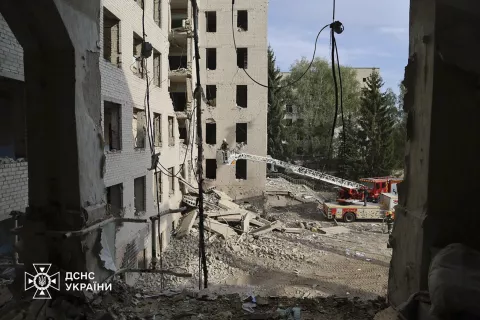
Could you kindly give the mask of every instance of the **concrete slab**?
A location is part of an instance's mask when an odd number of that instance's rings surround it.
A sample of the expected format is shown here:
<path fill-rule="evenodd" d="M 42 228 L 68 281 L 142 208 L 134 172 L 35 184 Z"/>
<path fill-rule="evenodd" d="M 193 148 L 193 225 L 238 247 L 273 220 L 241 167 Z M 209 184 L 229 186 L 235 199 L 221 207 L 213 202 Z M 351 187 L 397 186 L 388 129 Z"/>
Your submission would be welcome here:
<path fill-rule="evenodd" d="M 283 231 L 287 233 L 294 233 L 298 234 L 302 232 L 305 229 L 299 228 L 283 228 Z"/>
<path fill-rule="evenodd" d="M 236 234 L 235 230 L 231 228 L 227 225 L 225 224 L 209 218 L 205 218 L 205 223 L 204 225 L 206 230 L 217 233 L 226 239 L 232 236 L 236 235 Z"/>
<path fill-rule="evenodd" d="M 240 208 L 239 205 L 231 201 L 223 199 L 220 199 L 218 202 L 218 206 L 226 210 L 238 209 Z"/>
<path fill-rule="evenodd" d="M 194 224 L 198 214 L 197 210 L 196 209 L 187 213 L 184 217 L 180 225 L 176 234 L 176 237 L 179 238 L 183 237 L 189 234 L 190 231 Z"/>
<path fill-rule="evenodd" d="M 351 230 L 347 228 L 342 226 L 337 226 L 333 227 L 330 227 L 318 229 L 321 234 L 331 235 L 349 233 L 350 231 Z"/>
<path fill-rule="evenodd" d="M 283 226 L 281 222 L 280 221 L 276 221 L 252 231 L 251 234 L 256 236 L 264 234 L 274 230 L 281 230 Z"/>
<path fill-rule="evenodd" d="M 265 226 L 265 223 L 261 222 L 257 220 L 258 218 L 256 219 L 250 219 L 250 224 L 258 227 L 262 227 Z"/>
<path fill-rule="evenodd" d="M 217 189 L 211 191 L 215 194 L 221 199 L 229 201 L 233 201 L 233 199 L 225 193 L 219 190 L 215 190 Z"/>
<path fill-rule="evenodd" d="M 244 233 L 245 233 L 249 232 L 250 224 L 251 219 L 252 221 L 253 214 L 248 212 L 248 213 L 245 214 L 242 221 L 242 229 Z"/>
<path fill-rule="evenodd" d="M 220 215 L 216 217 L 218 221 L 223 222 L 221 221 L 232 222 L 239 222 L 243 219 L 244 215 L 240 214 L 223 214 L 225 215 Z"/>

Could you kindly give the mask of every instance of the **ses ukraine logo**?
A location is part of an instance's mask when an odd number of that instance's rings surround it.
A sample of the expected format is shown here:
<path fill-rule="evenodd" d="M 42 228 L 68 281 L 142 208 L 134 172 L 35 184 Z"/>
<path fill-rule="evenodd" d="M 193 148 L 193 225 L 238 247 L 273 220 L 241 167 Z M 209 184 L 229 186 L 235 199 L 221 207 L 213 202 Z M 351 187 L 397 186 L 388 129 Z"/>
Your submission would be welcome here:
<path fill-rule="evenodd" d="M 25 272 L 25 291 L 30 290 L 34 288 L 37 289 L 32 299 L 51 299 L 51 294 L 50 296 L 49 289 L 60 290 L 60 273 L 58 272 L 52 275 L 49 274 L 51 264 L 33 264 L 35 271 L 35 275 Z"/>

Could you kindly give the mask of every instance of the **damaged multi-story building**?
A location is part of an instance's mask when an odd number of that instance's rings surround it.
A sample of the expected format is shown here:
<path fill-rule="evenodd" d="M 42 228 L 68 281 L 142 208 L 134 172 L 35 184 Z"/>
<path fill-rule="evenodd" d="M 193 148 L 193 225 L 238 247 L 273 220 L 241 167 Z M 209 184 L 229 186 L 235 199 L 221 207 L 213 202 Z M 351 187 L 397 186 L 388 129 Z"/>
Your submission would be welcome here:
<path fill-rule="evenodd" d="M 96 124 L 98 139 L 102 140 L 103 156 L 101 164 L 91 164 L 101 168 L 105 189 L 98 202 L 105 204 L 107 216 L 130 218 L 146 218 L 164 210 L 178 208 L 188 183 L 194 181 L 192 166 L 196 158 L 192 136 L 194 123 L 191 123 L 192 97 L 191 82 L 192 67 L 191 12 L 186 1 L 146 0 L 102 0 L 100 5 L 99 38 L 94 49 L 99 53 L 100 82 L 101 92 L 95 98 L 101 99 L 101 114 Z M 25 212 L 29 201 L 27 141 L 27 127 L 24 73 L 24 51 L 4 18 L 0 15 L 0 217 L 3 248 L 0 253 L 13 250 L 12 236 L 3 236 L 15 225 L 9 213 L 15 211 Z M 102 227 L 102 232 L 106 233 L 116 268 L 147 268 L 152 258 L 150 226 L 146 223 L 113 224 Z M 158 230 L 160 251 L 165 248 L 182 213 L 178 212 L 162 216 Z M 145 41 L 152 45 L 151 52 L 146 57 L 142 50 L 142 45 Z M 158 154 L 157 171 L 152 166 L 152 154 Z M 57 150 L 59 158 L 67 151 L 59 145 Z"/>
<path fill-rule="evenodd" d="M 216 153 L 224 139 L 232 149 L 255 155 L 266 156 L 267 146 L 267 88 L 257 84 L 267 84 L 267 13 L 268 1 L 264 0 L 246 2 L 240 1 L 231 6 L 220 0 L 202 0 L 200 4 L 199 25 L 200 59 L 200 71 L 202 84 L 207 102 L 202 109 L 203 113 L 204 165 L 206 182 L 229 194 L 232 198 L 239 199 L 262 195 L 266 180 L 266 164 L 239 159 L 234 166 L 217 167 Z"/>

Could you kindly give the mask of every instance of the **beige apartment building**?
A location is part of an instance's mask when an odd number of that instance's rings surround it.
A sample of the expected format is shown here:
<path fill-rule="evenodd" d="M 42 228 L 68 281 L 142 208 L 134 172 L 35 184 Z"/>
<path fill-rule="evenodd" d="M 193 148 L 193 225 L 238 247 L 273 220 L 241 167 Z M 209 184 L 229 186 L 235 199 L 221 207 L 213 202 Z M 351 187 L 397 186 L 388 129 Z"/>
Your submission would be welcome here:
<path fill-rule="evenodd" d="M 236 200 L 260 195 L 264 189 L 266 180 L 266 164 L 242 160 L 237 161 L 235 166 L 217 166 L 216 153 L 225 138 L 230 148 L 243 152 L 266 157 L 267 145 L 267 99 L 268 89 L 253 82 L 242 69 L 246 70 L 253 79 L 263 84 L 268 84 L 267 47 L 267 18 L 268 0 L 261 0 L 245 2 L 241 1 L 236 2 L 233 13 L 233 28 L 237 50 L 235 50 L 232 31 L 232 10 L 231 4 L 221 0 L 201 0 L 200 5 L 199 25 L 200 43 L 200 67 L 202 84 L 209 105 L 203 104 L 203 136 L 205 149 L 204 160 L 206 183 L 226 192 Z"/>
<path fill-rule="evenodd" d="M 193 184 L 191 150 L 193 141 L 190 123 L 192 107 L 192 47 L 191 10 L 188 2 L 181 0 L 102 0 L 100 18 L 99 62 L 101 74 L 101 92 L 102 110 L 100 127 L 104 130 L 98 135 L 103 139 L 105 159 L 104 163 L 105 201 L 111 214 L 128 218 L 145 218 L 156 214 L 158 209 L 162 210 L 178 208 L 187 187 L 175 177 L 179 176 Z M 25 114 L 22 91 L 24 87 L 23 64 L 23 50 L 4 19 L 0 17 L 0 234 L 13 226 L 9 215 L 12 210 L 24 211 L 28 205 L 28 158 L 25 151 Z M 151 260 L 151 226 L 146 223 L 125 223 L 121 225 L 110 224 L 102 229 L 108 234 L 108 242 L 117 268 L 147 267 Z M 181 214 L 175 213 L 161 217 L 160 226 L 160 235 L 163 250 L 168 243 L 172 229 L 176 227 Z M 152 44 L 152 54 L 145 59 L 146 65 L 141 62 L 143 29 L 145 28 L 146 41 Z M 159 173 L 152 169 L 152 153 L 159 154 Z M 149 93 L 149 109 L 146 97 L 147 89 Z M 3 241 L 12 240 L 0 238 L 0 249 Z M 144 12 L 144 27 L 142 23 L 143 8 Z M 66 150 L 59 150 L 59 157 Z M 192 157 L 196 159 L 196 148 Z M 157 206 L 157 188 L 159 193 Z"/>

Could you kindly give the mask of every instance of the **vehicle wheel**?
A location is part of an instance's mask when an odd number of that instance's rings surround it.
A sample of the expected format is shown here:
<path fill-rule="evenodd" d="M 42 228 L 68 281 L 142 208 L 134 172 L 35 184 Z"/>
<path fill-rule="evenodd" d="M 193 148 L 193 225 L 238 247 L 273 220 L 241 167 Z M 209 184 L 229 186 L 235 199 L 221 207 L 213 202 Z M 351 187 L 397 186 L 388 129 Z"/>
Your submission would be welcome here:
<path fill-rule="evenodd" d="M 356 218 L 355 214 L 351 212 L 347 212 L 347 214 L 346 212 L 343 218 L 344 222 L 354 222 Z"/>

